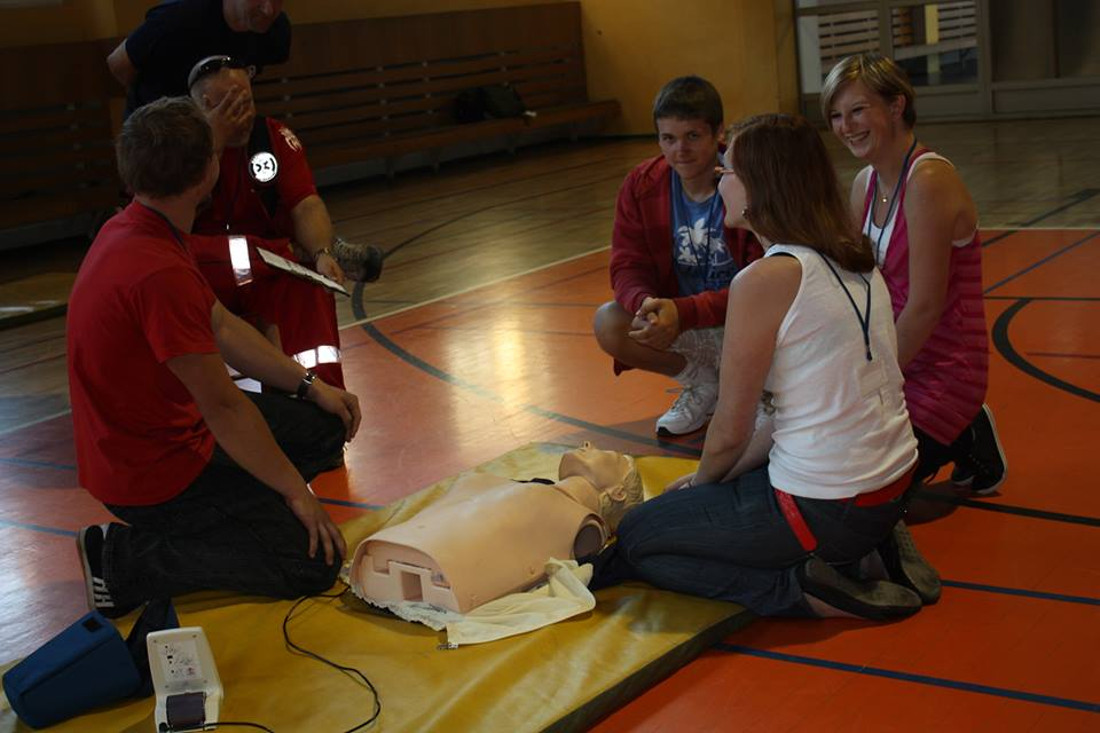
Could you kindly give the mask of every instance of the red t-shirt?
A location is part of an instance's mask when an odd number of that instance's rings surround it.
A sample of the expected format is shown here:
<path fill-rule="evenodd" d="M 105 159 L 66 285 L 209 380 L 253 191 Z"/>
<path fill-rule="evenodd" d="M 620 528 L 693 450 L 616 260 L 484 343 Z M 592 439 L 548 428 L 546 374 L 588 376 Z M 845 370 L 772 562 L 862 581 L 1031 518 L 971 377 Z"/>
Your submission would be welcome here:
<path fill-rule="evenodd" d="M 177 241 L 170 223 L 156 212 L 135 201 L 103 226 L 80 268 L 68 307 L 67 327 L 69 386 L 80 484 L 101 502 L 123 505 L 148 505 L 164 502 L 182 492 L 209 462 L 215 442 L 191 395 L 165 363 L 176 356 L 218 352 L 211 324 L 211 310 L 216 299 L 188 251 Z"/>
<path fill-rule="evenodd" d="M 278 163 L 274 178 L 264 184 L 254 180 L 249 171 L 249 157 L 247 147 L 225 148 L 220 159 L 220 177 L 211 199 L 209 207 L 199 212 L 192 231 L 198 234 L 219 234 L 252 235 L 268 239 L 293 238 L 295 229 L 289 212 L 307 196 L 317 193 L 313 177 L 300 141 L 289 128 L 274 119 L 266 118 L 272 153 Z M 266 212 L 260 192 L 266 185 L 278 188 L 278 204 L 272 217 Z"/>

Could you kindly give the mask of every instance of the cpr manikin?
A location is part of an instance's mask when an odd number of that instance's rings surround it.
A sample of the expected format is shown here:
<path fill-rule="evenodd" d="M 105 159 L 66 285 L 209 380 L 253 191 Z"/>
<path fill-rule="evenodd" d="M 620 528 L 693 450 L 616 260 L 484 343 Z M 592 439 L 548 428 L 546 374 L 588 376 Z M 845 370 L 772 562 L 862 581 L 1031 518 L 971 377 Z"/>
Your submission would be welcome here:
<path fill-rule="evenodd" d="M 562 455 L 557 483 L 519 482 L 495 475 L 473 473 L 460 476 L 446 495 L 406 522 L 382 530 L 359 543 L 348 576 L 357 596 L 388 605 L 403 601 L 419 601 L 462 614 L 506 594 L 524 590 L 543 580 L 548 558 L 571 559 L 597 553 L 613 532 L 626 509 L 642 501 L 642 486 L 632 458 L 612 451 L 598 450 L 587 443 Z"/>

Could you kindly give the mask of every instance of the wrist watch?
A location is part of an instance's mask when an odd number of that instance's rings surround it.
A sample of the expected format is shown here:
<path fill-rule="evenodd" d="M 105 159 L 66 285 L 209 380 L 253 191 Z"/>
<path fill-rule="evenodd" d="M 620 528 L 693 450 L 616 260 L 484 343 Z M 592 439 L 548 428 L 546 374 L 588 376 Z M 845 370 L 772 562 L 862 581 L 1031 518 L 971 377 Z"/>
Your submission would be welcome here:
<path fill-rule="evenodd" d="M 296 392 L 296 397 L 300 399 L 306 399 L 307 395 L 317 376 L 314 371 L 308 369 L 299 383 Z"/>

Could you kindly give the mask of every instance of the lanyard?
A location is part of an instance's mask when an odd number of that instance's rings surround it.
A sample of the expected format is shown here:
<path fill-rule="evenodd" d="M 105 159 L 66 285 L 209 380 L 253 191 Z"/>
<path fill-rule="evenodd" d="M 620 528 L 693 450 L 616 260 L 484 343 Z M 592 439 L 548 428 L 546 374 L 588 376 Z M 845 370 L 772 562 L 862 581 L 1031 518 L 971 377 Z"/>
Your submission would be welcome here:
<path fill-rule="evenodd" d="M 179 231 L 173 223 L 169 220 L 167 216 L 158 210 L 138 201 L 137 203 L 158 216 L 167 224 L 174 238 L 180 246 L 186 250 L 187 248 L 183 240 Z"/>
<path fill-rule="evenodd" d="M 891 194 L 885 219 L 876 239 L 874 252 L 876 264 L 880 262 L 881 245 L 883 237 L 898 202 L 898 195 L 909 168 L 912 154 L 917 146 L 916 137 L 905 155 L 902 168 L 897 181 Z M 878 175 L 877 170 L 871 182 L 875 187 L 868 218 L 865 234 L 870 239 L 870 231 L 874 221 L 874 215 L 875 201 L 877 197 L 877 187 Z"/>
<path fill-rule="evenodd" d="M 856 273 L 867 287 L 866 296 L 865 313 L 861 314 L 852 294 L 842 280 L 831 262 L 822 253 L 818 252 L 821 257 L 844 291 L 855 312 L 856 316 L 861 328 L 865 349 L 866 359 L 869 363 L 873 359 L 870 345 L 869 332 L 871 309 L 871 283 L 860 273 Z"/>

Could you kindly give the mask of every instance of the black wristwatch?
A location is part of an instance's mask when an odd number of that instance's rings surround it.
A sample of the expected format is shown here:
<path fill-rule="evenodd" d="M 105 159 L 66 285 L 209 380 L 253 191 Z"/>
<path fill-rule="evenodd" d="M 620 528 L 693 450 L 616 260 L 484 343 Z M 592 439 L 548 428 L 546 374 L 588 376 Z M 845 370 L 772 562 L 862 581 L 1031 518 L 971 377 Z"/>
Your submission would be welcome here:
<path fill-rule="evenodd" d="M 307 395 L 317 376 L 314 371 L 308 369 L 297 387 L 296 396 L 300 399 L 306 399 Z"/>

